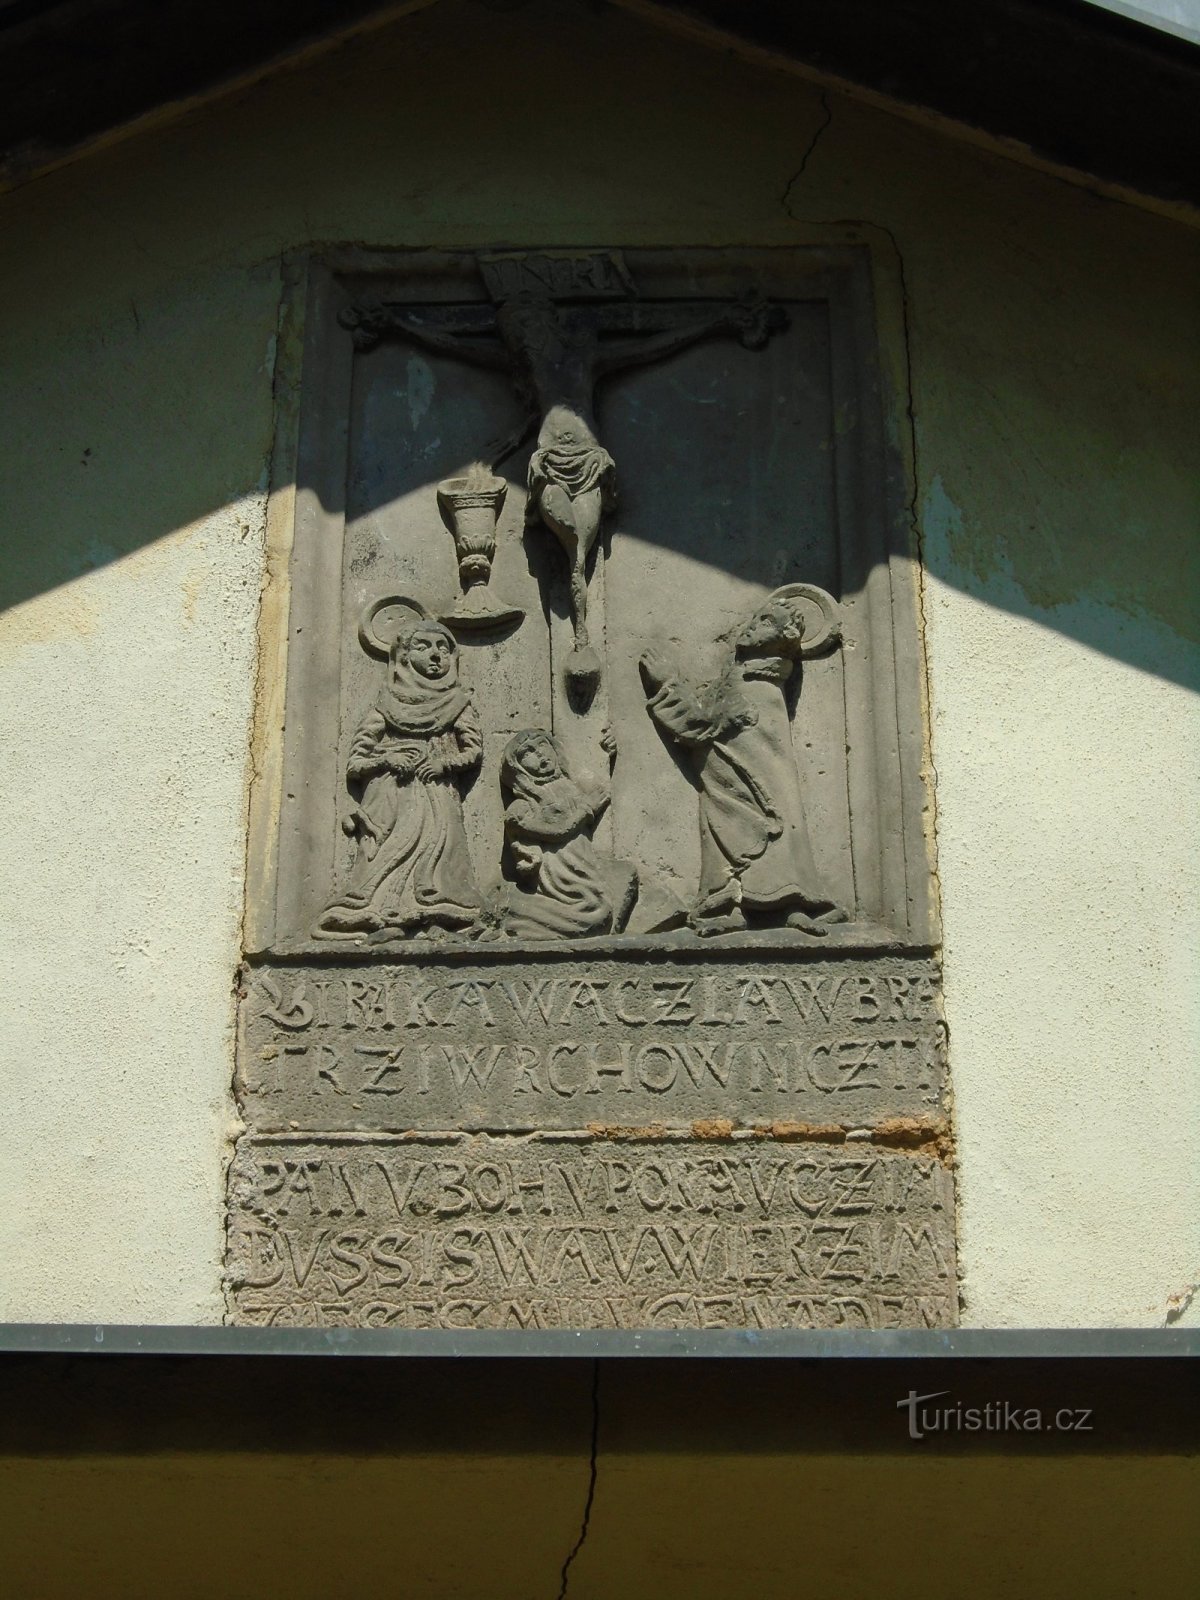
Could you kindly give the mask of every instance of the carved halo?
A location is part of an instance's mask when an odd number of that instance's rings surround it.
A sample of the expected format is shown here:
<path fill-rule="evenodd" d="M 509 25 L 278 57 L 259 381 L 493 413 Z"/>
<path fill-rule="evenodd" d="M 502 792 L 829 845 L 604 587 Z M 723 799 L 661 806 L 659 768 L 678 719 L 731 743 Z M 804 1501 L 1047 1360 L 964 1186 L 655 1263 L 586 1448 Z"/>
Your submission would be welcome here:
<path fill-rule="evenodd" d="M 839 642 L 841 625 L 838 605 L 831 595 L 819 586 L 799 582 L 782 585 L 765 597 L 764 605 L 776 600 L 788 600 L 802 615 L 804 628 L 799 654 L 801 658 L 808 658 L 824 653 Z"/>
<path fill-rule="evenodd" d="M 414 621 L 432 621 L 430 612 L 419 601 L 403 596 L 386 596 L 368 605 L 361 616 L 358 633 L 362 648 L 369 654 L 379 659 L 388 660 L 400 631 Z"/>

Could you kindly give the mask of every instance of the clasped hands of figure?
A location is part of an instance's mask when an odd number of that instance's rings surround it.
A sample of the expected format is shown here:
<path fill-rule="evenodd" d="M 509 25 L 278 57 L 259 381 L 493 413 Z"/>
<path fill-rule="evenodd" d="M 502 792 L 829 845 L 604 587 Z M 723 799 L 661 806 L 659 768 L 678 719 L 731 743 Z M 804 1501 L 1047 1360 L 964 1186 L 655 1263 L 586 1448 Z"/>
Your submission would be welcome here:
<path fill-rule="evenodd" d="M 426 783 L 437 781 L 446 775 L 448 768 L 428 747 L 405 742 L 384 747 L 379 753 L 388 771 L 402 781 L 414 779 Z"/>

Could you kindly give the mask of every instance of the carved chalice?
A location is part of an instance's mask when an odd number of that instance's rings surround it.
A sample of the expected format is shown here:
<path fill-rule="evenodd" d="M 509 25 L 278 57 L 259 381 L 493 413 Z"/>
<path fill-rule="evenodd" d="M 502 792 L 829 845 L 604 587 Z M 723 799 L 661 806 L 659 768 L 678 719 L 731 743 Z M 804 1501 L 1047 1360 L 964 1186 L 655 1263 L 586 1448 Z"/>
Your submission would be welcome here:
<path fill-rule="evenodd" d="M 461 476 L 440 483 L 437 492 L 440 509 L 454 540 L 462 592 L 448 611 L 442 613 L 441 620 L 457 630 L 484 630 L 497 628 L 523 619 L 524 610 L 504 603 L 490 588 L 491 569 L 496 547 L 496 523 L 507 492 L 507 482 L 481 463 L 475 463 Z"/>

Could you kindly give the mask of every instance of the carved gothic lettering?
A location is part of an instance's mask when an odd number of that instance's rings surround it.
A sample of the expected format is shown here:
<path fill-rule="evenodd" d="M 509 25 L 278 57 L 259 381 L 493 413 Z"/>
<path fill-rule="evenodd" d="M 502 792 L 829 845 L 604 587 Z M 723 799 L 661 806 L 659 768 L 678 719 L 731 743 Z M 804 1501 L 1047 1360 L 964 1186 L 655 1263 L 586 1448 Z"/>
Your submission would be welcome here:
<path fill-rule="evenodd" d="M 934 1165 L 926 1158 L 892 1154 L 849 1160 L 815 1150 L 798 1160 L 754 1148 L 715 1156 L 672 1145 L 644 1147 L 617 1158 L 584 1144 L 517 1156 L 478 1138 L 443 1155 L 401 1147 L 384 1152 L 367 1147 L 339 1157 L 325 1204 L 298 1215 L 282 1198 L 269 1143 L 239 1157 L 238 1175 L 251 1209 L 233 1234 L 238 1305 L 292 1307 L 299 1292 L 342 1303 L 348 1321 L 381 1326 L 385 1304 L 406 1320 L 426 1314 L 417 1308 L 454 1298 L 471 1300 L 481 1325 L 498 1326 L 516 1296 L 569 1297 L 585 1325 L 636 1325 L 649 1298 L 678 1308 L 711 1299 L 742 1325 L 782 1325 L 801 1300 L 834 1326 L 852 1303 L 870 1306 L 869 1325 L 897 1316 L 921 1324 L 929 1305 L 943 1304 L 952 1284 L 952 1207 L 937 1187 L 921 1182 L 903 1205 L 887 1204 L 892 1169 L 904 1163 Z M 281 1163 L 293 1174 L 310 1177 L 329 1163 L 303 1148 Z"/>

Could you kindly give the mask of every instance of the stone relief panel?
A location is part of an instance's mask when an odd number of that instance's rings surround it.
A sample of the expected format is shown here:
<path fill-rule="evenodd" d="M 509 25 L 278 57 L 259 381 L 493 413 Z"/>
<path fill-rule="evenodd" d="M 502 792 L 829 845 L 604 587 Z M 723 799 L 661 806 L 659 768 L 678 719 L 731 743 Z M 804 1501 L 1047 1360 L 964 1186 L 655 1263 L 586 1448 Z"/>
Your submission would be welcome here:
<path fill-rule="evenodd" d="M 303 355 L 281 381 L 295 405 L 294 458 L 282 452 L 276 503 L 294 467 L 286 674 L 277 799 L 258 806 L 256 891 L 241 985 L 237 1090 L 245 1127 L 229 1184 L 229 1294 L 232 1319 L 444 1326 L 866 1326 L 947 1324 L 956 1315 L 948 1076 L 922 767 L 919 648 L 902 471 L 889 444 L 867 251 L 843 245 L 784 251 L 344 252 L 305 264 Z M 832 1267 L 816 1220 L 825 1213 L 856 1218 Z M 838 1186 L 856 1171 L 853 1210 Z"/>

